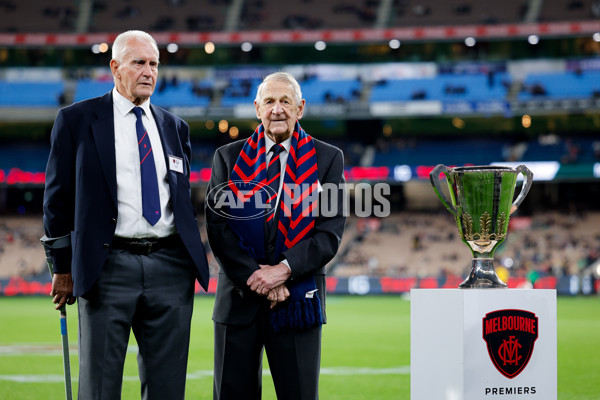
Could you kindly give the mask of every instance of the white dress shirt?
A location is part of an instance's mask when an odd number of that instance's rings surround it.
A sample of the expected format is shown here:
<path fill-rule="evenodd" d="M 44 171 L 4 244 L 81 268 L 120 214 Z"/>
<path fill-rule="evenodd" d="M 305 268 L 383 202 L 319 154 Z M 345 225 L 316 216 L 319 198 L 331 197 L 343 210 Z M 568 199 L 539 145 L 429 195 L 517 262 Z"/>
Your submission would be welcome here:
<path fill-rule="evenodd" d="M 170 195 L 165 158 L 157 126 L 150 109 L 150 100 L 145 101 L 140 107 L 144 110 L 142 121 L 147 131 L 152 147 L 158 182 L 161 210 L 161 219 L 153 226 L 149 224 L 142 214 L 141 172 L 136 127 L 136 116 L 132 111 L 135 105 L 123 96 L 114 87 L 113 92 L 114 126 L 115 130 L 115 148 L 117 180 L 118 215 L 115 235 L 130 238 L 144 238 L 165 237 L 175 233 L 174 219 L 172 211 L 169 206 Z"/>
<path fill-rule="evenodd" d="M 284 178 L 287 161 L 291 145 L 291 137 L 279 144 L 286 150 L 279 153 L 281 170 L 280 171 L 279 186 L 279 190 L 275 207 L 277 208 L 279 204 L 280 196 L 283 185 Z M 273 141 L 265 134 L 266 161 L 268 166 L 270 162 L 273 154 L 270 150 L 276 143 Z"/>
<path fill-rule="evenodd" d="M 290 149 L 291 145 L 291 136 L 280 144 L 284 147 L 285 151 L 281 151 L 279 154 L 281 166 L 280 181 L 279 190 L 276 203 L 276 210 L 279 205 L 281 190 L 282 192 L 283 183 L 285 175 L 285 170 Z M 265 133 L 266 162 L 268 166 L 273 155 L 270 151 L 275 144 L 274 140 L 273 142 Z M 290 263 L 284 258 L 281 262 L 287 266 L 291 270 Z"/>

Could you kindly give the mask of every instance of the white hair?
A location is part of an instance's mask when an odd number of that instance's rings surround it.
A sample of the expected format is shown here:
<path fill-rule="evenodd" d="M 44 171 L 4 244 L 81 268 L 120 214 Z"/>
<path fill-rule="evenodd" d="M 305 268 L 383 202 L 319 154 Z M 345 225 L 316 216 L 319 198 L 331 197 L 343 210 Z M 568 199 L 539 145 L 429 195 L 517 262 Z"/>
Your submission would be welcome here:
<path fill-rule="evenodd" d="M 144 42 L 149 42 L 154 48 L 156 52 L 158 57 L 159 52 L 157 44 L 154 38 L 149 34 L 143 31 L 137 30 L 129 30 L 118 35 L 115 40 L 112 47 L 112 58 L 117 61 L 121 62 L 127 49 L 129 41 L 136 40 Z"/>
<path fill-rule="evenodd" d="M 267 82 L 274 80 L 287 83 L 291 85 L 293 89 L 294 93 L 294 98 L 298 106 L 301 105 L 302 99 L 302 94 L 300 86 L 296 79 L 290 74 L 286 72 L 275 72 L 265 77 L 262 82 L 258 87 L 256 96 L 255 100 L 259 105 L 263 97 L 263 92 Z"/>

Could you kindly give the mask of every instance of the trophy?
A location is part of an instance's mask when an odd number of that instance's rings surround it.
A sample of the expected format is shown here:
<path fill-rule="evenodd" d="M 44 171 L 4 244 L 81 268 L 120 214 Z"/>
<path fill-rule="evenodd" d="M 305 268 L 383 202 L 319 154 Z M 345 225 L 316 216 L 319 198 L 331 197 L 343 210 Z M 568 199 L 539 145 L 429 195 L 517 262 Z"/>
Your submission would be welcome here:
<path fill-rule="evenodd" d="M 449 168 L 441 164 L 433 169 L 430 174 L 430 181 L 437 195 L 446 208 L 454 215 L 461 239 L 469 248 L 473 256 L 472 267 L 468 277 L 460 284 L 458 288 L 506 288 L 507 284 L 498 277 L 494 269 L 493 260 L 494 252 L 506 237 L 510 214 L 516 210 L 527 194 L 532 184 L 533 174 L 526 166 L 520 165 L 516 168 L 496 166 L 478 166 Z M 451 201 L 446 198 L 440 185 L 440 173 L 446 175 Z M 518 174 L 524 174 L 524 180 L 519 194 L 513 203 L 513 198 Z"/>

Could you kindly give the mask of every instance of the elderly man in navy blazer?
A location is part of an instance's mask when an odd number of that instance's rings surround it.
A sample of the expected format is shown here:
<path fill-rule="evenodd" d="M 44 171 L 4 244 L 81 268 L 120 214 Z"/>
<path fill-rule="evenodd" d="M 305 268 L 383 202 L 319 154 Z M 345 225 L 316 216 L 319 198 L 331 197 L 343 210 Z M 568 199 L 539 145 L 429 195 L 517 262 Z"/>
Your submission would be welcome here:
<path fill-rule="evenodd" d="M 54 270 L 51 295 L 57 307 L 77 301 L 79 316 L 79 399 L 120 399 L 124 362 L 131 329 L 139 346 L 138 360 L 142 399 L 184 399 L 185 384 L 195 280 L 206 290 L 209 278 L 206 256 L 195 217 L 189 178 L 191 149 L 188 125 L 178 117 L 149 103 L 157 80 L 159 60 L 158 46 L 152 36 L 142 31 L 129 31 L 119 35 L 113 44 L 111 65 L 115 88 L 103 96 L 76 103 L 60 110 L 51 132 L 51 150 L 47 166 L 44 205 L 44 226 L 46 235 L 51 238 L 70 236 L 70 246 L 52 251 Z"/>

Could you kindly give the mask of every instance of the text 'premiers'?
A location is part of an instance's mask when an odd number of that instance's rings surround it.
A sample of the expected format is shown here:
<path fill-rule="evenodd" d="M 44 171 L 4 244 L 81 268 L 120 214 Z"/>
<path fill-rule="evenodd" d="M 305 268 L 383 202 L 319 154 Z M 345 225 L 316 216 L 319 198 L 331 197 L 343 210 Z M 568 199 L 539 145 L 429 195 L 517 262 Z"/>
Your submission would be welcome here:
<path fill-rule="evenodd" d="M 535 386 L 530 387 L 527 386 L 523 387 L 491 387 L 493 388 L 487 387 L 485 389 L 485 396 L 494 395 L 517 395 L 532 394 L 530 395 L 536 394 L 537 391 Z"/>

